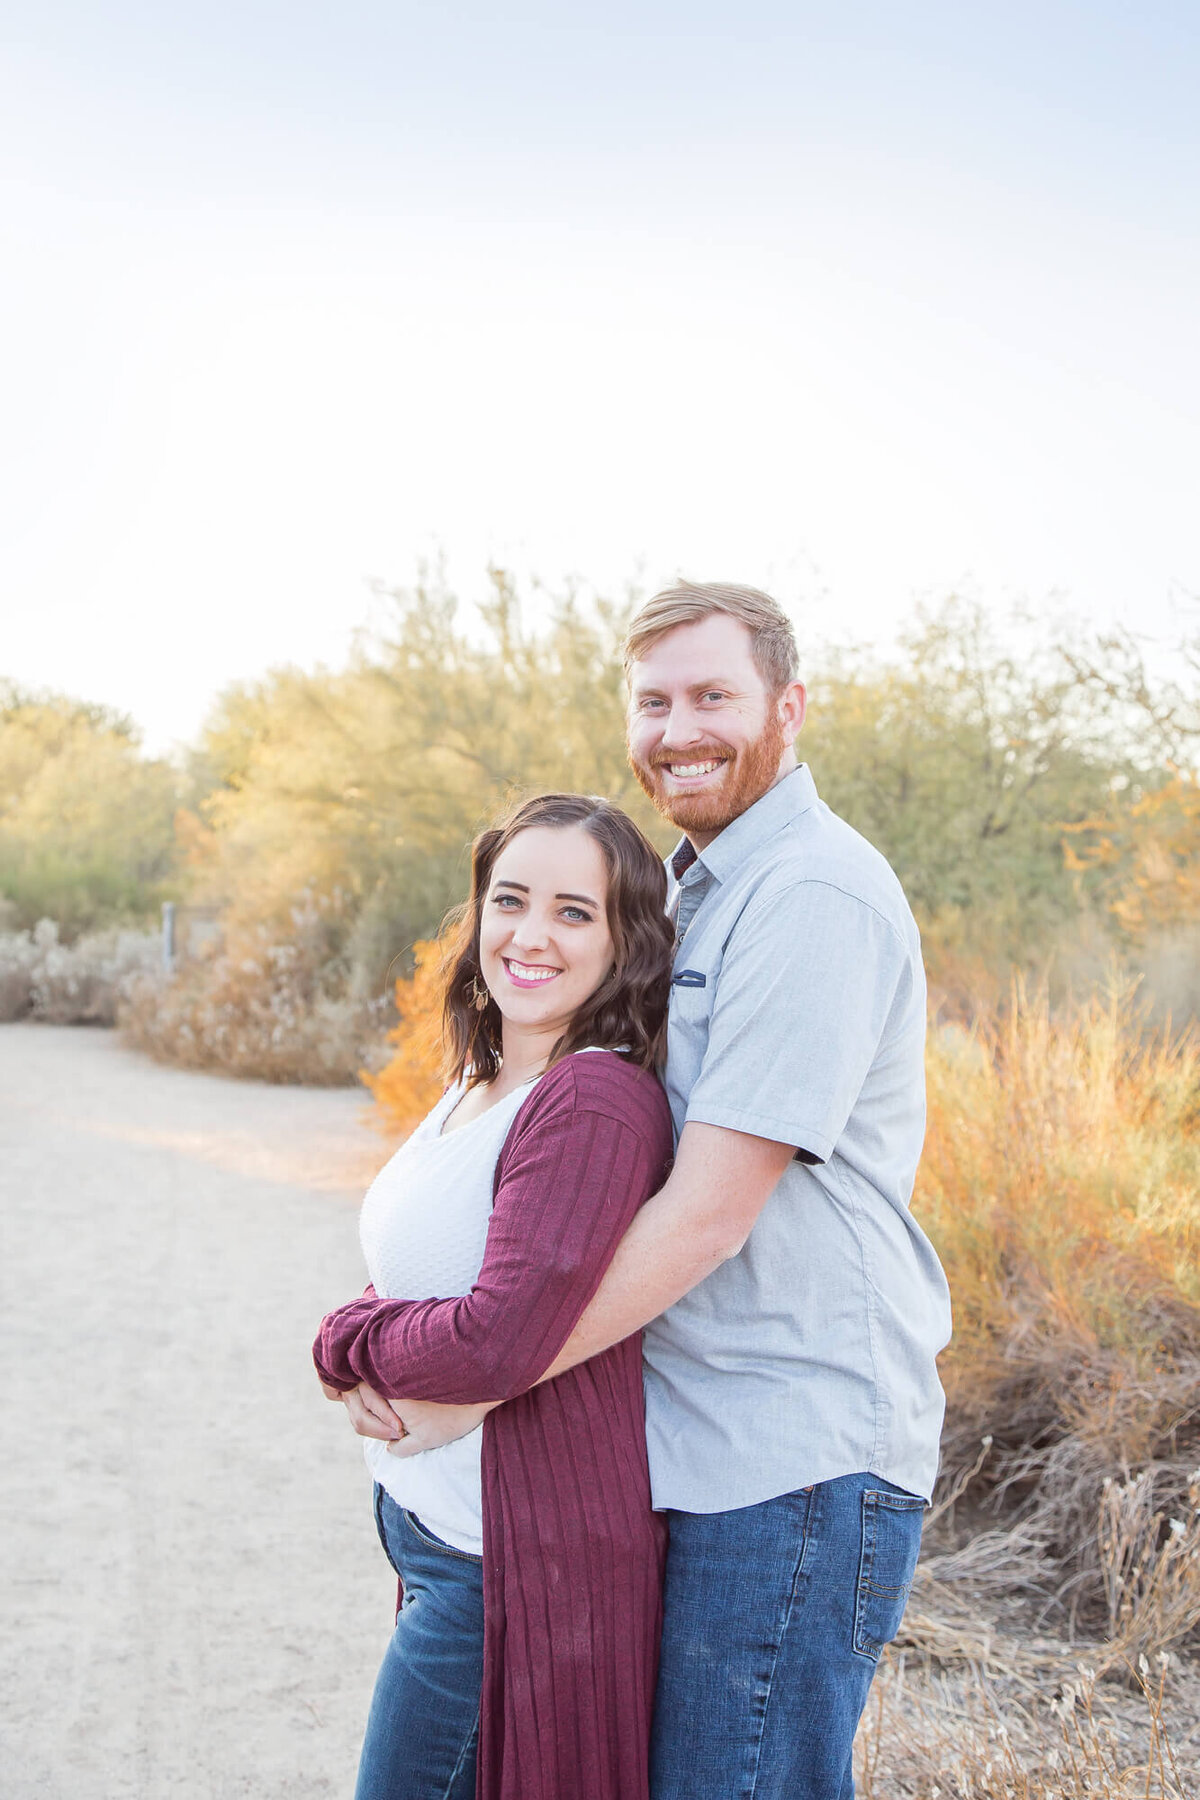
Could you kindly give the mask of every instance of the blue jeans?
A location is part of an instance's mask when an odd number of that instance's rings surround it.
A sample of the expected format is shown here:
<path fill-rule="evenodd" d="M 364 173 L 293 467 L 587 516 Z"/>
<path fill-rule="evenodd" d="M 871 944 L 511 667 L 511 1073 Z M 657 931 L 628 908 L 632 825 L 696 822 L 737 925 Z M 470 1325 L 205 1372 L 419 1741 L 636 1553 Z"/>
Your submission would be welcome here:
<path fill-rule="evenodd" d="M 918 1557 L 924 1501 L 867 1473 L 829 1481 L 749 1507 L 707 1516 L 671 1511 L 662 1650 L 651 1757 L 652 1800 L 853 1800 L 852 1742 L 881 1650 L 898 1629 Z"/>
<path fill-rule="evenodd" d="M 355 1800 L 474 1800 L 483 1654 L 482 1559 L 443 1543 L 376 1485 L 375 1518 L 385 1553 L 404 1586 L 403 1604 L 377 1678 L 360 1760 Z"/>

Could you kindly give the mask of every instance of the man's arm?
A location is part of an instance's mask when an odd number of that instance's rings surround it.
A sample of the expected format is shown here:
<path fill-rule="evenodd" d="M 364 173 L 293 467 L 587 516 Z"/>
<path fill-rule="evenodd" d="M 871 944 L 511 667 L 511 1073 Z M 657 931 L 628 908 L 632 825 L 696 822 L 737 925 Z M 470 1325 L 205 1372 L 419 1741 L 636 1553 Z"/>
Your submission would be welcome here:
<path fill-rule="evenodd" d="M 740 1250 L 776 1184 L 795 1155 L 795 1147 L 722 1127 L 689 1121 L 682 1132 L 672 1172 L 664 1186 L 641 1207 L 620 1242 L 596 1292 L 563 1347 L 539 1381 L 549 1380 L 640 1330 Z M 464 1436 L 484 1418 L 491 1405 L 455 1407 L 400 1398 L 391 1403 L 408 1434 L 390 1446 L 393 1453 L 404 1458 Z M 384 1436 L 375 1419 L 354 1419 L 360 1435 Z"/>
<path fill-rule="evenodd" d="M 643 1205 L 621 1241 L 597 1291 L 564 1346 L 542 1379 L 551 1379 L 644 1327 L 741 1249 L 765 1203 L 794 1156 L 795 1147 L 721 1127 L 691 1121 L 683 1127 L 673 1171 L 661 1190 Z"/>
<path fill-rule="evenodd" d="M 539 1379 L 548 1380 L 638 1331 L 740 1249 L 769 1196 L 795 1153 L 793 1147 L 725 1128 L 693 1122 L 684 1127 L 672 1173 L 663 1187 L 642 1206 L 622 1239 L 595 1294 L 556 1359 Z M 407 1429 L 407 1436 L 388 1446 L 392 1453 L 404 1458 L 459 1438 L 481 1421 L 491 1407 L 452 1407 L 398 1399 L 391 1403 Z M 364 1435 L 381 1435 L 368 1420 L 355 1426 Z"/>
<path fill-rule="evenodd" d="M 920 979 L 913 946 L 873 907 L 827 882 L 798 879 L 785 888 L 765 888 L 745 911 L 725 951 L 715 990 L 702 1068 L 692 1088 L 673 1172 L 663 1188 L 642 1207 L 621 1242 L 600 1287 L 544 1378 L 552 1377 L 646 1325 L 741 1249 L 767 1199 L 798 1149 L 811 1161 L 825 1161 L 840 1138 L 881 1042 L 898 991 Z"/>
<path fill-rule="evenodd" d="M 325 1317 L 313 1348 L 317 1371 L 325 1385 L 346 1390 L 365 1382 L 383 1396 L 467 1403 L 500 1402 L 534 1386 L 589 1302 L 626 1225 L 658 1179 L 670 1151 L 670 1130 L 665 1098 L 644 1075 L 610 1059 L 574 1057 L 551 1069 L 524 1105 L 502 1153 L 481 1268 L 469 1294 L 425 1301 L 379 1298 L 354 1301 Z"/>

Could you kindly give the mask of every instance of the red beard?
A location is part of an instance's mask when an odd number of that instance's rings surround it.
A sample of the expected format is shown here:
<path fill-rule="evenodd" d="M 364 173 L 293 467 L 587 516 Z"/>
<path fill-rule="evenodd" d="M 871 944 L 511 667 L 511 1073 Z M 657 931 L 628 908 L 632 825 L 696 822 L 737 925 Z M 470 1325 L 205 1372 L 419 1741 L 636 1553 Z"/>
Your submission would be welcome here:
<path fill-rule="evenodd" d="M 717 759 L 726 763 L 726 772 L 718 788 L 708 792 L 667 794 L 659 771 L 663 764 L 683 760 L 679 754 L 668 756 L 661 751 L 654 752 L 646 766 L 629 757 L 630 767 L 643 789 L 659 812 L 685 833 L 695 832 L 716 835 L 743 813 L 772 786 L 778 774 L 784 746 L 783 728 L 774 708 L 769 706 L 763 730 L 755 740 L 731 756 L 729 745 L 714 744 L 690 747 L 686 753 L 689 763 Z"/>

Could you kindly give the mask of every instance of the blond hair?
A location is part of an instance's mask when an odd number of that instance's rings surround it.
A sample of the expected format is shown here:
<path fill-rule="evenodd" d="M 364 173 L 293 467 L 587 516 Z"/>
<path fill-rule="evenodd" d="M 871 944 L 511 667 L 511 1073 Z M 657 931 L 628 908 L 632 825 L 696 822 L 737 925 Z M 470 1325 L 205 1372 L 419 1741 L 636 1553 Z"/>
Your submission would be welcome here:
<path fill-rule="evenodd" d="M 624 667 L 628 679 L 633 665 L 654 642 L 676 627 L 696 622 L 715 613 L 724 613 L 742 622 L 750 633 L 752 657 L 770 693 L 777 694 L 798 675 L 799 658 L 791 621 L 774 599 L 757 589 L 735 585 L 681 581 L 644 602 L 632 619 L 624 644 Z"/>

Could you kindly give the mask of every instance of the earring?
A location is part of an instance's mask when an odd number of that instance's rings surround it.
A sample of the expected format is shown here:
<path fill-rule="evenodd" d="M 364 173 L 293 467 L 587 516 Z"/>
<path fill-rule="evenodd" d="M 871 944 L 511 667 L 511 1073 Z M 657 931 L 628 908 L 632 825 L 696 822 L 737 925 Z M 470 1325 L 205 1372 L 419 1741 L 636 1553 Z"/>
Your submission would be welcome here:
<path fill-rule="evenodd" d="M 471 1003 L 476 1011 L 482 1013 L 486 1008 L 491 997 L 486 987 L 481 987 L 476 976 L 472 976 L 468 989 L 468 994 Z"/>

